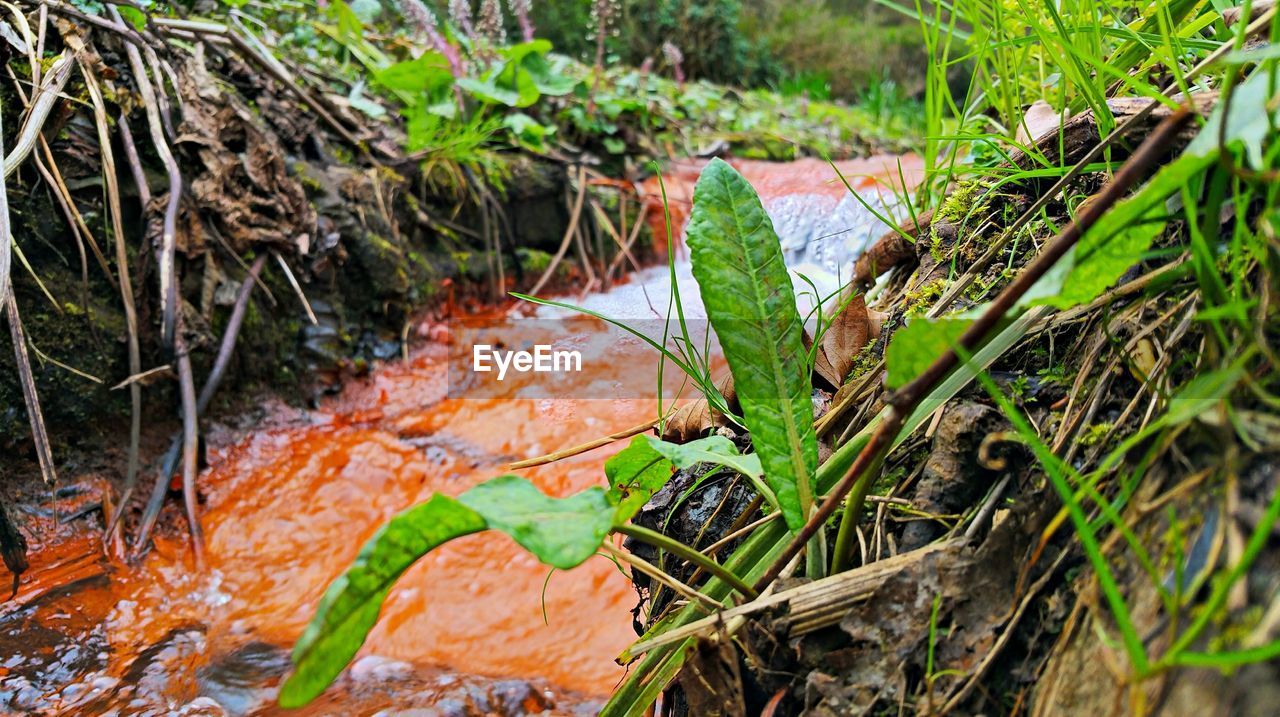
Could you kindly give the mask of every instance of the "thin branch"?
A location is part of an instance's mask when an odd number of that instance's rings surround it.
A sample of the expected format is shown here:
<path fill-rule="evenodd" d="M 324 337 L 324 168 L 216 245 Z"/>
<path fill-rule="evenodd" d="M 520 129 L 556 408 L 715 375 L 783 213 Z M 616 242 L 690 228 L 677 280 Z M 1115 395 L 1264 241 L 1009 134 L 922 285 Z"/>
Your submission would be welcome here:
<path fill-rule="evenodd" d="M 586 189 L 585 170 L 580 166 L 578 171 L 577 194 L 571 212 L 570 221 L 558 250 L 542 275 L 528 293 L 532 295 L 537 294 L 550 279 L 573 241 L 582 212 Z"/>
<path fill-rule="evenodd" d="M 557 451 L 540 457 L 523 460 L 509 464 L 508 469 L 515 470 L 547 464 L 596 449 L 622 439 L 628 438 L 652 429 L 660 422 L 657 418 L 648 422 L 637 425 L 579 445 Z"/>
<path fill-rule="evenodd" d="M 114 238 L 118 285 L 125 314 L 130 376 L 141 374 L 141 364 L 136 305 L 129 269 L 127 247 L 116 166 L 111 141 L 108 117 L 100 86 L 90 67 L 82 61 L 81 70 L 93 105 L 102 160 L 102 171 L 107 193 L 108 206 Z M 136 382 L 129 382 L 131 407 L 130 434 L 126 477 L 120 508 L 113 517 L 122 514 L 125 503 L 136 486 L 139 464 L 142 403 L 141 385 Z M 73 34 L 69 32 L 65 37 L 67 42 L 72 42 Z M 125 131 L 128 125 L 122 122 Z"/>

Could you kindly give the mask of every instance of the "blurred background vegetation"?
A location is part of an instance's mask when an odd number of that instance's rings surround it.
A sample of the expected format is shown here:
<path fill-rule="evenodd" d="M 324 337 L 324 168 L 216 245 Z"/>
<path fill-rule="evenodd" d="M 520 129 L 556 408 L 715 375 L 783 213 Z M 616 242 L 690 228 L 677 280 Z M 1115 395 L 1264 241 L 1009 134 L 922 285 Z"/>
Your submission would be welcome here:
<path fill-rule="evenodd" d="M 872 0 L 614 0 L 614 20 L 604 43 L 610 56 L 626 64 L 642 66 L 648 59 L 658 71 L 671 74 L 660 48 L 669 40 L 682 51 L 685 76 L 747 87 L 767 87 L 789 95 L 805 94 L 814 99 L 890 101 L 920 96 L 924 89 L 924 56 L 919 39 L 920 28 L 913 20 Z M 591 63 L 596 53 L 596 26 L 592 10 L 598 0 L 540 0 L 532 5 L 532 15 L 538 36 L 551 40 L 558 51 Z M 443 12 L 447 0 L 436 0 Z M 509 32 L 517 31 L 513 19 Z"/>

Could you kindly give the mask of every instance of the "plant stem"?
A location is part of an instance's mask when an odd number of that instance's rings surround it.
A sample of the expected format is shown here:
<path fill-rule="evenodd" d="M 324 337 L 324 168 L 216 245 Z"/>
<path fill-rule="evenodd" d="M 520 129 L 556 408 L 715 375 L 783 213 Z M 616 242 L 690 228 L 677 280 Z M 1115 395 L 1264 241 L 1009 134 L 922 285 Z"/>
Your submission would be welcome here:
<path fill-rule="evenodd" d="M 692 548 L 670 537 L 656 531 L 633 524 L 614 527 L 614 531 L 669 552 L 694 564 L 721 580 L 749 599 L 758 598 L 758 593 L 739 578 L 712 559 Z"/>
<path fill-rule="evenodd" d="M 850 558 L 852 554 L 857 525 L 860 518 L 866 497 L 870 490 L 871 480 L 861 481 L 847 497 L 837 534 L 832 561 L 831 573 L 836 574 L 848 569 L 851 563 Z M 873 474 L 879 472 L 881 460 L 868 471 Z"/>

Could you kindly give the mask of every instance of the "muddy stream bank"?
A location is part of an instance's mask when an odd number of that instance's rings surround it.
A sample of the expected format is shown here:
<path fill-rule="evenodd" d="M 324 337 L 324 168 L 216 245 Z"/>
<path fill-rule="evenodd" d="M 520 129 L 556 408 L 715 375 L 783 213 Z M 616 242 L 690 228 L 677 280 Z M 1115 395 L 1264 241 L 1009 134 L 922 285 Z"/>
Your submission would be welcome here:
<path fill-rule="evenodd" d="M 48 714 L 273 714 L 275 687 L 288 668 L 288 652 L 330 581 L 350 563 L 365 540 L 392 515 L 438 491 L 453 495 L 504 471 L 507 463 L 589 440 L 654 417 L 654 399 L 608 391 L 618 376 L 652 374 L 656 356 L 638 346 L 623 363 L 587 366 L 573 378 L 575 398 L 527 398 L 530 379 L 512 380 L 508 394 L 484 398 L 451 396 L 446 372 L 448 325 L 433 317 L 412 324 L 409 359 L 383 363 L 310 410 L 267 395 L 246 415 L 224 417 L 206 431 L 208 466 L 199 477 L 208 564 L 198 570 L 185 534 L 172 529 L 156 537 L 154 548 L 135 566 L 103 551 L 97 513 L 67 519 L 95 494 L 95 477 L 69 472 L 57 500 L 25 512 L 32 566 L 0 613 L 0 711 Z M 573 571 L 553 573 L 500 534 L 488 533 L 456 540 L 418 563 L 397 584 L 358 660 L 327 695 L 298 714 L 364 714 L 418 708 L 425 714 L 592 714 L 625 672 L 612 660 L 634 637 L 629 614 L 637 599 L 625 575 L 605 558 L 594 558 Z M 778 230 L 790 266 L 830 288 L 847 279 L 851 260 L 881 232 L 882 224 L 851 197 L 828 166 L 814 159 L 784 164 L 736 163 L 762 196 Z M 642 320 L 665 308 L 670 274 L 664 266 L 641 271 L 609 291 L 568 298 L 610 315 Z M 621 444 L 522 472 L 544 491 L 558 496 L 603 482 L 603 463 Z M 893 204 L 892 194 L 875 191 L 900 171 L 895 157 L 843 162 L 841 172 L 881 208 Z M 677 224 L 682 222 L 699 164 L 677 163 L 665 178 Z M 675 273 L 685 297 L 696 294 L 683 256 Z M 585 335 L 601 328 L 585 318 L 571 324 Z M 909 178 L 918 172 L 918 161 L 903 158 Z"/>

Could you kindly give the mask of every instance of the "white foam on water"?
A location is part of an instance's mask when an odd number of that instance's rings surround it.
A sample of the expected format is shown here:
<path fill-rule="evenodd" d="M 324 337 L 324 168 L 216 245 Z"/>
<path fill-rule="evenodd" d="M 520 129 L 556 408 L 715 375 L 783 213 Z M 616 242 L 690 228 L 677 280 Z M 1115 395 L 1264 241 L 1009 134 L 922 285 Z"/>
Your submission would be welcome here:
<path fill-rule="evenodd" d="M 779 238 L 802 317 L 815 307 L 814 291 L 801 276 L 812 282 L 828 308 L 838 297 L 838 290 L 851 279 L 853 262 L 890 227 L 850 194 L 839 199 L 823 194 L 789 194 L 765 200 L 765 206 Z M 628 282 L 606 291 L 589 294 L 579 302 L 572 296 L 562 300 L 619 320 L 665 320 L 671 294 L 671 267 L 663 265 L 634 273 Z M 674 275 L 685 317 L 689 319 L 700 319 L 706 316 L 697 284 L 692 275 L 688 252 L 682 242 L 676 253 Z M 873 191 L 863 194 L 862 199 L 882 216 L 892 216 L 897 203 L 892 195 Z M 538 318 L 558 318 L 574 313 L 567 310 L 543 306 L 537 313 Z"/>

